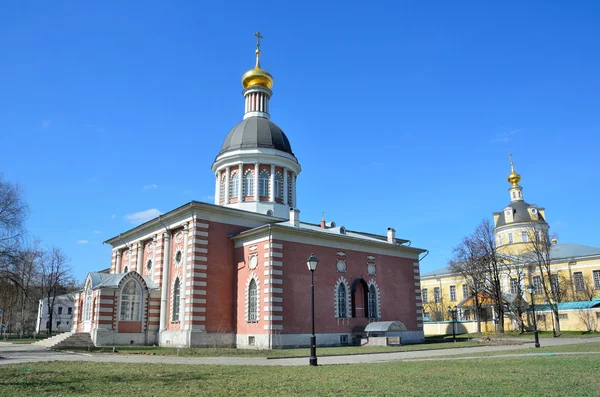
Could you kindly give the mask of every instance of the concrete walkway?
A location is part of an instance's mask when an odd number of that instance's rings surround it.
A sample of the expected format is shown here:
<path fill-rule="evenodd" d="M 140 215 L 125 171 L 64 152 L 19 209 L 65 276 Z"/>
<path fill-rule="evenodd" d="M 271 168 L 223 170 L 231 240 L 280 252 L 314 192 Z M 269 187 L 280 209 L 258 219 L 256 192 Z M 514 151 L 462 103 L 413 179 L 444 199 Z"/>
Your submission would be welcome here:
<path fill-rule="evenodd" d="M 15 344 L 0 342 L 0 365 L 9 364 L 50 361 L 106 362 L 133 363 L 180 364 L 244 365 L 263 366 L 292 366 L 307 365 L 308 361 L 307 357 L 293 358 L 283 358 L 211 357 L 183 357 L 161 356 L 138 355 L 71 353 L 55 351 L 35 345 L 21 344 Z M 398 361 L 436 360 L 465 359 L 475 354 L 481 353 L 516 350 L 523 350 L 522 354 L 512 354 L 508 356 L 532 356 L 546 353 L 543 349 L 535 349 L 532 341 L 523 345 L 485 346 L 457 348 L 374 354 L 365 354 L 338 356 L 318 357 L 320 365 L 380 363 Z M 544 338 L 540 342 L 543 347 L 547 347 L 574 344 L 596 343 L 600 342 L 600 337 L 589 338 Z M 457 358 L 451 358 L 447 356 L 464 356 Z"/>

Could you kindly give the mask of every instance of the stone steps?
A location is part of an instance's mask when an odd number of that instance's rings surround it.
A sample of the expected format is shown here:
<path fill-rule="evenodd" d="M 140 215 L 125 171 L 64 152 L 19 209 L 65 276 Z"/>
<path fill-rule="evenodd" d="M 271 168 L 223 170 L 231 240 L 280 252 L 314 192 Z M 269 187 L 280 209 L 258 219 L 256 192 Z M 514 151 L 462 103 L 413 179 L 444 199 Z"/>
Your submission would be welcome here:
<path fill-rule="evenodd" d="M 94 346 L 94 344 L 89 333 L 83 332 L 76 333 L 74 332 L 67 332 L 45 340 L 36 343 L 37 345 L 49 348 L 64 347 L 83 347 Z"/>

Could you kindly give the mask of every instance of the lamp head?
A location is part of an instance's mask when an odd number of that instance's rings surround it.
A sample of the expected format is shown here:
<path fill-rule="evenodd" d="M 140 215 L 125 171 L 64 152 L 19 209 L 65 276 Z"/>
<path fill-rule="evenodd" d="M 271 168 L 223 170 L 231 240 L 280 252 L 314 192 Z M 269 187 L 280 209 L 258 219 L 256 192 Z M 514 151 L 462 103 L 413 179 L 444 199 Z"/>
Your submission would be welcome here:
<path fill-rule="evenodd" d="M 311 254 L 307 261 L 307 266 L 310 271 L 315 271 L 318 265 L 319 261 L 317 257 L 313 254 L 311 252 Z"/>
<path fill-rule="evenodd" d="M 535 290 L 534 286 L 530 284 L 527 288 L 527 291 L 531 294 L 533 294 Z"/>

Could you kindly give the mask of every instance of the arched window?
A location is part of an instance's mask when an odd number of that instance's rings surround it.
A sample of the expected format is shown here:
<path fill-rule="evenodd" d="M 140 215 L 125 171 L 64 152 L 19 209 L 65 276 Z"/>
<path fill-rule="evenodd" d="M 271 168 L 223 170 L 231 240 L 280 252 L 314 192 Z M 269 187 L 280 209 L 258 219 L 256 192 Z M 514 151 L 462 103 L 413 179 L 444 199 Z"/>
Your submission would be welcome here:
<path fill-rule="evenodd" d="M 225 201 L 225 183 L 226 179 L 224 174 L 221 179 L 219 196 L 219 200 L 222 202 Z"/>
<path fill-rule="evenodd" d="M 125 266 L 124 271 L 124 273 L 128 273 L 128 266 Z"/>
<path fill-rule="evenodd" d="M 377 301 L 377 292 L 375 287 L 373 284 L 369 286 L 368 293 L 368 318 L 378 318 Z"/>
<path fill-rule="evenodd" d="M 152 271 L 152 260 L 148 260 L 147 263 L 146 269 L 147 271 L 147 275 L 150 275 Z"/>
<path fill-rule="evenodd" d="M 245 174 L 244 179 L 244 196 L 254 196 L 255 192 L 254 191 L 254 174 L 250 171 Z"/>
<path fill-rule="evenodd" d="M 85 293 L 84 314 L 84 321 L 88 321 L 91 320 L 92 306 L 92 289 L 88 286 Z"/>
<path fill-rule="evenodd" d="M 345 284 L 341 282 L 338 286 L 337 295 L 337 317 L 340 318 L 347 318 L 347 292 Z"/>
<path fill-rule="evenodd" d="M 180 289 L 180 281 L 178 277 L 177 277 L 174 284 L 173 290 L 172 313 L 172 321 L 175 322 L 179 321 L 180 317 L 180 300 L 181 296 Z"/>
<path fill-rule="evenodd" d="M 269 195 L 269 174 L 264 170 L 260 172 L 259 177 L 259 196 L 264 197 L 268 197 Z"/>
<path fill-rule="evenodd" d="M 283 177 L 280 173 L 276 173 L 275 176 L 275 187 L 274 185 L 275 191 L 275 198 L 278 199 L 283 199 Z"/>
<path fill-rule="evenodd" d="M 120 318 L 121 321 L 140 321 L 141 317 L 140 308 L 140 304 L 141 288 L 137 282 L 133 279 L 132 279 L 123 286 L 121 293 Z"/>
<path fill-rule="evenodd" d="M 237 198 L 239 195 L 239 177 L 238 173 L 234 173 L 231 178 L 231 187 L 230 191 L 231 193 L 230 197 L 233 198 Z"/>
<path fill-rule="evenodd" d="M 258 316 L 257 287 L 255 279 L 252 279 L 248 287 L 248 322 L 254 322 L 258 321 Z"/>

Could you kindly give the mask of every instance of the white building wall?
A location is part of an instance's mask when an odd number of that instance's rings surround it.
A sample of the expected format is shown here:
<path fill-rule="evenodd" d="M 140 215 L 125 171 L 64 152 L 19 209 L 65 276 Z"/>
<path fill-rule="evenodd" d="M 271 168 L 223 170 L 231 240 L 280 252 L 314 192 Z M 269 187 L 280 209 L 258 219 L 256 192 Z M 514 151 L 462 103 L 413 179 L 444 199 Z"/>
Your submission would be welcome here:
<path fill-rule="evenodd" d="M 74 307 L 75 303 L 74 294 L 68 294 L 64 295 L 56 296 L 53 312 L 52 327 L 53 332 L 66 332 L 71 330 L 73 324 L 74 314 Z M 36 327 L 36 332 L 45 332 L 47 329 L 47 323 L 50 317 L 48 311 L 48 299 L 39 299 Z"/>

